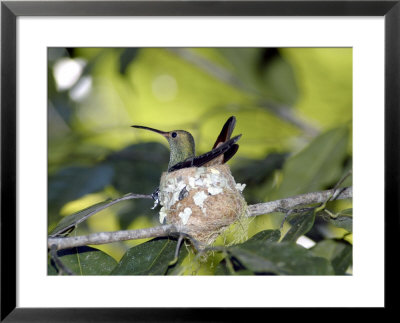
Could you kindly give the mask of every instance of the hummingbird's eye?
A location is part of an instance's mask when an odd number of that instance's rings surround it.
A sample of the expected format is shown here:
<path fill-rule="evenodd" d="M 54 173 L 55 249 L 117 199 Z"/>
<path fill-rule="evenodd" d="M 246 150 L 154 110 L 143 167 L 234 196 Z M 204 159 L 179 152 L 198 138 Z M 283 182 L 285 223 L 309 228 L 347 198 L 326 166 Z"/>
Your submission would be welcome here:
<path fill-rule="evenodd" d="M 177 137 L 177 133 L 176 132 L 172 132 L 171 137 L 172 135 L 172 139 L 173 138 Z"/>

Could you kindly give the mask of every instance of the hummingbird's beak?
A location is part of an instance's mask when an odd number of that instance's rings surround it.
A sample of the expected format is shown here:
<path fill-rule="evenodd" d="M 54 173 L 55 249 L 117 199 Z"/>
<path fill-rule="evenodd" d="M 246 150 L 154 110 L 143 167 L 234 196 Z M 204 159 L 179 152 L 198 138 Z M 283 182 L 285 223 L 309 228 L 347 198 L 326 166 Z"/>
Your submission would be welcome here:
<path fill-rule="evenodd" d="M 130 126 L 132 127 L 142 129 L 149 130 L 157 133 L 162 135 L 167 138 L 168 138 L 169 134 L 169 132 L 166 132 L 158 130 L 153 128 L 143 126 L 135 125 Z"/>

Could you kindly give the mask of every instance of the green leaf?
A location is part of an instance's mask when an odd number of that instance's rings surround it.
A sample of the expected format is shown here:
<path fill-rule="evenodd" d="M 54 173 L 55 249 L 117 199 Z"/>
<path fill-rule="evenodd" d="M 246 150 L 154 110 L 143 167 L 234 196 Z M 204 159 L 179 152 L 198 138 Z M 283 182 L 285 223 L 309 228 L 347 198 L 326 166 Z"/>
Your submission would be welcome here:
<path fill-rule="evenodd" d="M 214 274 L 219 276 L 224 275 L 250 275 L 254 275 L 256 274 L 252 271 L 248 269 L 243 269 L 243 268 L 240 264 L 240 263 L 233 261 L 234 269 L 234 273 L 233 273 L 228 269 L 227 260 L 224 258 L 216 267 Z"/>
<path fill-rule="evenodd" d="M 285 241 L 296 242 L 299 237 L 305 234 L 309 231 L 310 231 L 314 223 L 315 219 L 315 214 L 314 210 L 310 210 L 310 211 L 305 212 L 291 216 L 289 221 L 288 219 L 288 221 L 291 225 L 291 227 L 287 233 L 285 235 L 281 241 Z"/>
<path fill-rule="evenodd" d="M 308 119 L 312 119 L 315 123 L 320 125 L 325 129 L 330 128 L 348 122 L 352 120 L 352 104 L 353 80 L 352 76 L 353 64 L 353 52 L 352 48 L 286 48 L 280 50 L 286 59 L 290 62 L 295 74 L 301 99 L 296 102 L 296 108 L 302 112 L 302 116 Z"/>
<path fill-rule="evenodd" d="M 157 238 L 131 248 L 126 252 L 112 273 L 114 275 L 164 275 L 167 271 L 171 261 L 174 259 L 175 252 L 177 244 L 177 241 L 166 238 Z"/>
<path fill-rule="evenodd" d="M 57 255 L 62 263 L 76 275 L 107 275 L 113 270 L 117 263 L 114 259 L 105 253 L 97 249 L 85 246 L 57 251 Z M 56 268 L 54 263 L 50 259 L 48 270 L 48 275 L 54 275 L 58 273 L 58 269 Z"/>
<path fill-rule="evenodd" d="M 224 57 L 230 64 L 232 68 L 232 73 L 243 85 L 250 93 L 254 92 L 255 90 L 259 90 L 260 83 L 256 76 L 257 66 L 258 61 L 260 60 L 261 54 L 260 50 L 257 48 L 242 48 L 238 50 L 237 48 L 219 48 L 218 51 L 222 53 Z"/>
<path fill-rule="evenodd" d="M 330 217 L 329 220 L 330 223 L 337 227 L 342 228 L 352 233 L 352 208 L 348 209 L 346 209 L 336 214 L 335 217 Z"/>
<path fill-rule="evenodd" d="M 332 275 L 334 272 L 328 260 L 323 258 L 314 256 L 310 251 L 296 244 L 285 242 L 280 243 L 260 241 L 253 241 L 239 245 L 233 246 L 228 249 L 230 255 L 236 259 L 246 268 L 256 273 L 286 275 Z"/>
<path fill-rule="evenodd" d="M 254 272 L 242 266 L 242 265 L 239 261 L 232 257 L 227 253 L 225 253 L 224 257 L 218 264 L 215 269 L 214 275 L 241 275 L 243 274 L 248 275 L 254 275 Z"/>
<path fill-rule="evenodd" d="M 216 267 L 214 274 L 215 275 L 231 275 L 230 271 L 229 271 L 227 266 L 226 264 L 226 260 L 224 259 L 221 260 Z"/>
<path fill-rule="evenodd" d="M 92 167 L 68 167 L 63 169 L 55 175 L 49 177 L 49 190 L 48 195 L 50 202 L 54 200 L 62 199 L 61 204 L 77 199 L 87 194 L 101 190 L 108 184 L 109 184 L 113 175 L 113 169 L 107 165 L 99 165 Z"/>
<path fill-rule="evenodd" d="M 249 239 L 241 244 L 239 245 L 244 247 L 247 243 L 251 243 L 255 241 L 274 242 L 279 241 L 280 237 L 280 230 L 266 230 L 259 232 L 254 235 Z M 230 275 L 232 274 L 229 270 L 227 266 L 227 259 L 223 259 L 217 266 L 215 271 L 215 275 Z M 240 265 L 234 268 L 235 274 L 244 275 L 255 274 L 247 269 L 239 269 Z M 233 259 L 232 261 L 232 265 L 238 265 Z"/>
<path fill-rule="evenodd" d="M 352 264 L 352 245 L 348 243 L 346 243 L 340 253 L 339 253 L 333 258 L 331 262 L 337 276 L 338 275 L 344 275 L 349 266 Z"/>
<path fill-rule="evenodd" d="M 259 232 L 243 243 L 244 244 L 254 241 L 276 242 L 280 240 L 280 230 L 265 230 L 260 232 Z"/>
<path fill-rule="evenodd" d="M 325 259 L 332 260 L 336 252 L 338 245 L 337 241 L 329 239 L 325 239 L 327 240 L 322 240 L 317 243 L 316 244 L 316 245 L 311 248 L 310 251 L 317 256 L 327 258 Z"/>
<path fill-rule="evenodd" d="M 288 155 L 287 153 L 271 153 L 267 155 L 262 159 L 257 160 L 246 158 L 242 158 L 237 161 L 237 163 L 232 166 L 232 172 L 234 175 L 236 181 L 242 183 L 246 183 L 246 189 L 252 185 L 256 186 L 256 187 L 264 182 L 273 174 L 276 169 L 281 169 Z"/>
<path fill-rule="evenodd" d="M 352 245 L 347 242 L 343 240 L 322 240 L 309 250 L 315 255 L 318 256 L 323 257 L 331 261 L 333 267 L 336 275 L 344 275 L 346 271 L 352 262 Z"/>
<path fill-rule="evenodd" d="M 286 162 L 283 168 L 283 179 L 279 188 L 269 198 L 272 200 L 304 193 L 316 191 L 320 190 L 337 182 L 342 174 L 342 165 L 346 155 L 348 140 L 348 129 L 345 127 L 340 127 L 324 133 L 317 137 L 307 146 L 297 154 L 289 158 Z"/>
<path fill-rule="evenodd" d="M 282 57 L 279 49 L 267 48 L 264 53 L 264 59 L 262 63 L 261 69 L 264 93 L 276 101 L 291 105 L 295 103 L 298 96 L 298 89 L 293 69 L 287 60 Z"/>
<path fill-rule="evenodd" d="M 181 265 L 184 260 L 185 260 L 189 253 L 188 249 L 183 242 L 180 248 L 178 257 L 177 262 L 169 266 L 166 272 L 166 275 L 175 275 L 180 274 L 180 273 L 182 269 Z"/>
<path fill-rule="evenodd" d="M 270 153 L 261 160 L 257 160 L 246 158 L 241 158 L 237 160 L 235 164 L 232 165 L 232 173 L 237 183 L 246 183 L 246 188 L 244 191 L 245 198 L 248 203 L 257 203 L 266 196 L 265 189 L 262 189 L 265 185 L 269 190 L 271 185 L 267 181 L 271 179 L 276 170 L 281 169 L 288 156 L 288 153 Z"/>
<path fill-rule="evenodd" d="M 131 194 L 126 194 L 125 196 L 112 200 L 107 200 L 96 204 L 91 206 L 71 215 L 64 217 L 51 232 L 48 236 L 53 237 L 63 235 L 67 235 L 80 223 L 84 221 L 89 217 L 99 212 L 104 209 L 122 201 L 129 199 Z"/>
<path fill-rule="evenodd" d="M 294 103 L 298 93 L 294 74 L 291 66 L 280 54 L 279 49 L 270 48 L 266 49 L 252 48 L 222 48 L 218 50 L 223 56 L 230 67 L 233 77 L 236 77 L 235 83 L 240 82 L 245 90 L 250 93 L 256 93 L 260 96 L 273 100 L 290 104 Z"/>
<path fill-rule="evenodd" d="M 58 273 L 57 269 L 51 259 L 50 254 L 48 254 L 48 272 L 47 270 L 48 275 L 58 275 Z"/>
<path fill-rule="evenodd" d="M 110 166 L 101 164 L 93 167 L 80 166 L 68 167 L 64 168 L 54 175 L 49 176 L 48 183 L 48 198 L 49 222 L 53 222 L 57 218 L 60 208 L 66 203 L 77 199 L 87 194 L 97 192 L 101 190 L 110 183 L 113 176 L 113 170 Z M 51 227 L 53 223 L 49 223 Z"/>
<path fill-rule="evenodd" d="M 49 234 L 50 237 L 54 237 L 63 235 L 65 236 L 72 232 L 76 225 L 82 222 L 87 218 L 94 214 L 103 209 L 108 205 L 110 201 L 108 200 L 96 204 L 80 211 L 71 215 L 63 217 L 59 223 L 56 226 Z"/>

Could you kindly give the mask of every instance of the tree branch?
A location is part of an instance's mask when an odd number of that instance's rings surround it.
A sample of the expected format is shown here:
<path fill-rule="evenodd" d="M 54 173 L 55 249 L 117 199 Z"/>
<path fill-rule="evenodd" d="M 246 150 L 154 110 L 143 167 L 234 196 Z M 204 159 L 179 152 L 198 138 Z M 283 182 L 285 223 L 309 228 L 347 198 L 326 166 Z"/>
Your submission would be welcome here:
<path fill-rule="evenodd" d="M 112 232 L 103 232 L 95 233 L 84 236 L 48 238 L 48 249 L 56 245 L 57 250 L 81 246 L 88 245 L 93 245 L 104 244 L 128 240 L 145 239 L 145 238 L 162 237 L 172 235 L 173 233 L 184 232 L 182 228 L 171 224 L 142 229 L 128 230 L 123 230 Z"/>
<path fill-rule="evenodd" d="M 171 235 L 181 233 L 185 234 L 185 227 L 169 224 L 150 228 L 131 230 L 124 230 L 112 232 L 103 232 L 90 234 L 85 236 L 67 237 L 48 237 L 48 248 L 54 250 L 58 250 L 87 245 L 93 245 L 104 244 L 128 240 L 170 236 Z M 347 199 L 352 198 L 352 187 L 333 189 L 319 192 L 315 192 L 299 195 L 284 199 L 263 203 L 256 204 L 248 206 L 248 212 L 247 216 L 250 217 L 276 212 L 285 212 L 299 206 L 319 203 L 323 203 L 329 200 Z"/>
<path fill-rule="evenodd" d="M 255 216 L 276 212 L 281 212 L 282 209 L 289 210 L 299 206 L 311 204 L 322 203 L 326 202 L 328 199 L 335 200 L 352 198 L 352 187 L 345 187 L 347 188 L 333 189 L 324 191 L 308 193 L 270 202 L 256 204 L 248 206 L 248 217 Z"/>

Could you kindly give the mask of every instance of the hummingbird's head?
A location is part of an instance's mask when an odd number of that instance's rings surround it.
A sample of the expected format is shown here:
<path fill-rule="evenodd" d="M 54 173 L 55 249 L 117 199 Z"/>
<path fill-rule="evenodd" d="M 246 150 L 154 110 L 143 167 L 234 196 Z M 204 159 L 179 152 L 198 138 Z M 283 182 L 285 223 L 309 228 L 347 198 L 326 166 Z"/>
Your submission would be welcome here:
<path fill-rule="evenodd" d="M 188 157 L 190 157 L 194 156 L 195 152 L 195 143 L 193 137 L 189 132 L 182 130 L 174 130 L 163 134 L 166 139 L 167 139 L 170 146 L 171 151 L 175 150 L 177 151 L 181 151 L 184 155 L 188 155 Z"/>
<path fill-rule="evenodd" d="M 189 132 L 182 130 L 175 130 L 167 132 L 158 130 L 153 128 L 142 126 L 133 125 L 132 127 L 149 130 L 160 134 L 165 137 L 168 141 L 170 148 L 170 159 L 169 168 L 174 165 L 187 159 L 195 156 L 195 143 L 193 137 Z"/>

